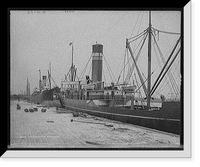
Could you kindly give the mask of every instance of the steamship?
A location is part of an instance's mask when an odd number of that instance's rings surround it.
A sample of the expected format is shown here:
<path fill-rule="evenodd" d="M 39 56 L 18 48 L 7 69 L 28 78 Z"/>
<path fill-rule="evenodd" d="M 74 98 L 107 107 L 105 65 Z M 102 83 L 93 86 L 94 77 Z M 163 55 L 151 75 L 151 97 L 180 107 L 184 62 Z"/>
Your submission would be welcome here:
<path fill-rule="evenodd" d="M 30 101 L 31 103 L 40 104 L 47 104 L 49 106 L 53 106 L 53 95 L 60 90 L 59 89 L 58 87 L 51 88 L 51 76 L 48 70 L 48 80 L 50 81 L 47 81 L 47 76 L 45 75 L 42 76 L 42 81 L 41 78 L 41 73 L 39 69 L 40 74 L 39 85 L 39 89 L 35 88 L 31 96 L 30 97 Z"/>
<path fill-rule="evenodd" d="M 103 56 L 103 45 L 97 43 L 92 46 L 92 72 L 91 79 L 87 74 L 84 80 L 77 76 L 77 69 L 73 63 L 73 43 L 69 43 L 72 45 L 72 64 L 70 69 L 64 80 L 61 83 L 60 94 L 54 94 L 54 105 L 66 108 L 75 112 L 81 112 L 96 116 L 141 126 L 180 135 L 182 127 L 182 120 L 181 122 L 182 112 L 180 98 L 167 99 L 164 95 L 160 95 L 160 98 L 153 98 L 154 93 L 164 77 L 168 76 L 170 74 L 171 81 L 173 80 L 170 72 L 170 68 L 177 57 L 180 53 L 181 49 L 181 34 L 179 33 L 165 32 L 154 28 L 151 24 L 151 12 L 149 12 L 149 26 L 144 31 L 137 35 L 126 40 L 126 48 L 129 53 L 133 63 L 130 69 L 130 71 L 136 70 L 140 80 L 140 84 L 135 84 L 129 85 L 124 83 L 119 85 L 118 79 L 115 83 L 113 81 L 110 85 L 106 85 L 102 80 Z M 155 35 L 159 33 L 166 33 L 180 36 L 179 37 L 175 45 L 171 50 L 167 60 L 163 60 L 163 66 L 154 84 L 151 87 L 151 78 L 152 74 L 151 65 L 151 54 L 152 40 L 157 47 L 157 41 Z M 132 49 L 131 43 L 141 38 L 141 50 L 144 45 L 146 39 L 148 39 L 148 73 L 145 81 L 141 73 L 137 62 L 139 54 L 135 54 Z M 143 91 L 145 96 L 141 98 L 141 91 Z M 152 105 L 156 103 L 160 105 Z"/>

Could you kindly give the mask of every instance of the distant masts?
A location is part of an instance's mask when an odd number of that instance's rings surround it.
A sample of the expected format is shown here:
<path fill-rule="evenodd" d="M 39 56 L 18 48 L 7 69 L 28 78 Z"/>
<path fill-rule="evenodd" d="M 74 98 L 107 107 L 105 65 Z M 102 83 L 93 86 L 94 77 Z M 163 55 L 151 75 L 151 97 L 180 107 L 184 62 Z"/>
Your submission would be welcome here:
<path fill-rule="evenodd" d="M 75 81 L 76 74 L 77 68 L 76 69 L 74 64 L 73 66 L 73 48 L 74 50 L 73 46 L 73 42 L 70 42 L 69 45 L 72 46 L 72 62 L 70 70 L 70 74 L 71 78 L 70 76 L 70 81 Z M 74 86 L 72 85 L 71 85 L 72 87 Z"/>
<path fill-rule="evenodd" d="M 27 79 L 26 92 L 26 94 L 29 98 L 30 94 L 30 84 L 28 78 Z"/>
<path fill-rule="evenodd" d="M 41 71 L 39 69 L 39 90 L 41 93 Z"/>
<path fill-rule="evenodd" d="M 51 61 L 49 64 L 49 71 L 48 75 L 49 81 L 49 87 L 51 90 Z"/>

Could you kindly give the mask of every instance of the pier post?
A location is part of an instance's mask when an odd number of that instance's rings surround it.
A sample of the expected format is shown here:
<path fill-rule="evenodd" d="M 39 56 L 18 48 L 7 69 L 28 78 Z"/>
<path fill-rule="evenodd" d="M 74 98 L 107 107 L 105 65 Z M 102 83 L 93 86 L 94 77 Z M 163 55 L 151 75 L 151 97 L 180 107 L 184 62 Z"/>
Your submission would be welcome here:
<path fill-rule="evenodd" d="M 131 110 L 135 109 L 134 108 L 134 95 L 131 95 Z"/>

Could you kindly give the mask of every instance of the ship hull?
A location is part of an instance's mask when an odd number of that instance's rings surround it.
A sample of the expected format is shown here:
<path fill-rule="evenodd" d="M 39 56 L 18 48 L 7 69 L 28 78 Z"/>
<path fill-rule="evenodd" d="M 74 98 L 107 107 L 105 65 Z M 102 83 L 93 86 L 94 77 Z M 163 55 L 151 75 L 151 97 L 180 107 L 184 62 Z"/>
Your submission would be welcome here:
<path fill-rule="evenodd" d="M 30 97 L 30 101 L 31 103 L 40 104 L 46 101 L 53 101 L 53 93 L 54 89 L 49 89 L 51 90 L 46 90 L 41 93 L 39 93 Z"/>
<path fill-rule="evenodd" d="M 95 105 L 92 100 L 83 100 L 71 99 L 63 98 L 62 101 L 62 105 L 67 109 L 79 112 L 83 112 L 92 115 L 109 119 L 123 122 L 141 126 L 158 130 L 176 134 L 181 134 L 180 108 L 180 102 L 173 101 L 171 102 L 166 102 L 164 103 L 162 108 L 158 110 L 152 110 L 152 111 L 136 109 L 131 110 L 129 109 L 114 107 L 109 107 L 95 106 Z M 58 106 L 57 107 L 61 106 L 60 102 L 61 101 L 57 100 L 53 103 Z"/>

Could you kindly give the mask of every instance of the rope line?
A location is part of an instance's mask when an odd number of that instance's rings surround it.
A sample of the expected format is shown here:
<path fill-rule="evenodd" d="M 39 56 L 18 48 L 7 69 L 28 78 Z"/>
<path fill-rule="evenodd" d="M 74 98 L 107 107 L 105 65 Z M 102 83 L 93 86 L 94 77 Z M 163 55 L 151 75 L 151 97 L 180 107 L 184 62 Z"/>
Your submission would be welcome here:
<path fill-rule="evenodd" d="M 101 39 L 112 30 L 122 19 L 123 17 L 124 19 L 124 16 L 129 12 L 126 12 L 113 26 L 108 29 L 106 33 L 105 33 L 97 39 L 99 40 Z"/>
<path fill-rule="evenodd" d="M 85 73 L 87 67 L 89 63 L 92 56 L 92 53 L 85 67 L 80 75 L 79 79 L 80 78 L 82 78 Z"/>
<path fill-rule="evenodd" d="M 179 93 L 177 84 L 176 83 L 174 80 L 173 74 L 172 76 L 170 69 L 167 74 L 168 74 L 169 80 L 175 93 Z M 154 39 L 154 41 L 158 50 L 162 60 L 162 61 L 164 65 L 166 61 L 164 57 L 158 44 L 156 40 L 154 35 L 152 33 L 152 35 Z"/>
<path fill-rule="evenodd" d="M 180 35 L 182 33 L 172 32 L 165 31 L 159 30 L 157 29 L 152 27 L 153 31 L 157 31 L 159 34 L 159 32 L 173 35 Z"/>
<path fill-rule="evenodd" d="M 138 60 L 141 53 L 141 51 L 143 47 L 145 42 L 148 35 L 147 33 L 146 36 L 144 36 L 141 47 L 140 48 L 136 56 L 136 63 L 137 61 Z M 135 66 L 134 62 L 131 67 L 131 69 L 128 74 L 125 80 L 127 82 L 129 82 L 131 75 L 135 67 Z M 133 55 L 135 53 L 134 51 Z M 138 46 L 139 46 L 139 45 L 138 44 Z"/>

